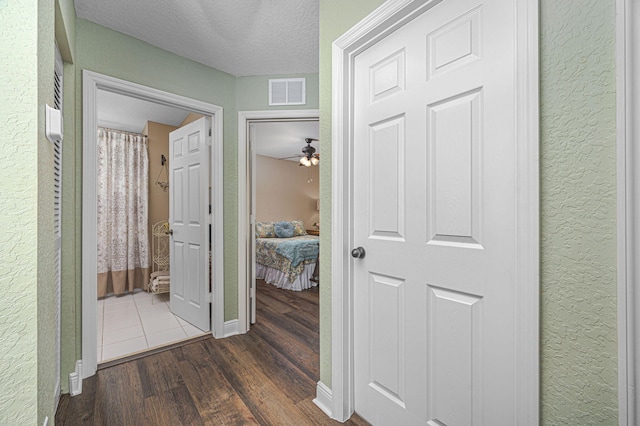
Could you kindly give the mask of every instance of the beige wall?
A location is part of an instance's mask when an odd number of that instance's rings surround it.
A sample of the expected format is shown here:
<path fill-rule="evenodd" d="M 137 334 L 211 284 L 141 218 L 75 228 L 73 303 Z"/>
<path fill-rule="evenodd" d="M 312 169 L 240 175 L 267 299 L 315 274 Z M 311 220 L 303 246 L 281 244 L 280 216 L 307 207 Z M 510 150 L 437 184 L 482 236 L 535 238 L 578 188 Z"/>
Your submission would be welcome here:
<path fill-rule="evenodd" d="M 204 115 L 196 113 L 190 112 L 185 118 L 179 126 L 180 127 L 182 127 L 203 117 L 204 117 Z"/>
<path fill-rule="evenodd" d="M 297 162 L 281 160 L 263 156 L 256 156 L 256 221 L 303 220 L 305 225 L 306 229 L 313 229 L 312 224 L 320 219 L 316 207 L 316 201 L 319 197 L 318 166 L 306 167 L 300 167 Z M 310 170 L 313 182 L 307 184 Z"/>
<path fill-rule="evenodd" d="M 143 131 L 148 137 L 149 169 L 149 235 L 151 239 L 151 227 L 157 222 L 162 220 L 167 222 L 169 215 L 169 192 L 164 190 L 159 186 L 155 184 L 157 178 L 162 168 L 160 156 L 164 154 L 167 159 L 167 172 L 168 170 L 169 148 L 169 133 L 179 127 L 148 121 Z M 160 180 L 166 180 L 168 176 L 163 172 Z"/>

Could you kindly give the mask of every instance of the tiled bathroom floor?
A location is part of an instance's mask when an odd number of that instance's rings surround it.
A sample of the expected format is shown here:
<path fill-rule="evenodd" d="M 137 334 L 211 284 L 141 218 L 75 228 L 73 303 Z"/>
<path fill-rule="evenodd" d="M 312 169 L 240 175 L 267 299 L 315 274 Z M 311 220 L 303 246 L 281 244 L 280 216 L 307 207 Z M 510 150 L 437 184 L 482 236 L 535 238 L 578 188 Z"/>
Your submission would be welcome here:
<path fill-rule="evenodd" d="M 98 344 L 97 359 L 99 363 L 122 357 L 144 350 L 172 343 L 181 340 L 203 334 L 204 332 L 171 313 L 169 309 L 169 294 L 153 295 L 139 290 L 134 293 L 121 296 L 109 296 L 98 300 Z"/>

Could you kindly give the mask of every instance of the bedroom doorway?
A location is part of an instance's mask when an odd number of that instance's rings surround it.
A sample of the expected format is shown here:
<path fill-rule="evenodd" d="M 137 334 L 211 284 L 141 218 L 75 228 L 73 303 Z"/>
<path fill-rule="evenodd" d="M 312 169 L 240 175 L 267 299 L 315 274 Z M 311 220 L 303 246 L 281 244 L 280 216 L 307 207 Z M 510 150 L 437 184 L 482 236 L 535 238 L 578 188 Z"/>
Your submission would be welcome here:
<path fill-rule="evenodd" d="M 200 166 L 189 169 L 203 169 L 197 204 L 184 197 L 168 202 L 183 207 L 185 202 L 192 207 L 198 204 L 202 207 L 197 217 L 190 214 L 190 221 L 196 220 L 211 232 L 203 231 L 212 243 L 203 245 L 210 254 L 196 264 L 199 275 L 210 278 L 197 281 L 199 286 L 205 286 L 206 298 L 207 329 L 212 329 L 214 337 L 222 337 L 224 312 L 222 214 L 223 209 L 222 196 L 223 167 L 222 144 L 222 111 L 221 107 L 85 70 L 83 74 L 83 186 L 82 203 L 83 207 L 82 240 L 83 257 L 82 286 L 82 347 L 81 374 L 83 379 L 95 374 L 98 362 L 127 355 L 121 350 L 105 353 L 105 344 L 99 359 L 99 336 L 104 344 L 106 328 L 100 337 L 98 325 L 100 318 L 98 295 L 105 296 L 115 289 L 108 279 L 105 288 L 99 289 L 98 243 L 101 237 L 98 227 L 98 193 L 100 189 L 97 171 L 100 157 L 98 127 L 113 126 L 100 110 L 103 96 L 121 96 L 132 102 L 143 102 L 142 110 L 149 120 L 153 109 L 178 110 L 182 116 L 174 127 L 184 129 L 199 127 L 197 132 L 188 131 L 181 146 L 188 147 L 189 156 L 196 151 L 201 153 Z M 153 282 L 149 265 L 134 265 L 132 275 L 141 274 L 142 285 L 123 284 L 127 295 L 113 298 L 113 302 L 127 302 L 125 306 L 114 307 L 119 304 L 111 302 L 113 310 L 122 313 L 115 316 L 114 321 L 120 321 L 124 315 L 139 321 L 136 334 L 144 333 L 128 340 L 137 339 L 139 345 L 126 350 L 138 356 L 137 352 L 145 352 L 152 346 L 164 346 L 171 340 L 182 340 L 207 330 L 196 330 L 174 316 L 170 319 L 167 312 L 181 314 L 173 309 L 173 300 L 166 301 L 166 295 L 156 295 L 140 304 L 135 298 L 146 298 L 146 291 L 134 289 Z M 171 152 L 181 143 L 172 138 L 174 147 L 168 140 L 172 133 L 168 131 L 165 153 L 149 152 L 148 163 L 159 167 L 159 171 L 141 170 L 140 175 L 147 174 L 150 188 L 168 189 L 167 195 L 179 195 L 176 171 L 172 169 Z M 135 137 L 141 145 L 140 151 L 145 151 L 151 132 L 144 136 L 136 129 Z M 141 309 L 162 308 L 162 312 L 150 312 L 146 322 Z M 171 294 L 175 293 L 176 278 L 169 268 Z M 168 211 L 158 222 L 174 219 Z M 118 138 L 133 134 L 129 131 L 120 131 Z M 106 299 L 104 300 L 102 319 L 106 321 Z M 114 335 L 130 333 L 115 329 L 110 331 Z M 154 218 L 150 218 L 148 225 L 153 233 Z M 106 163 L 116 163 L 108 153 Z M 155 258 L 149 253 L 143 253 L 140 257 Z M 180 336 L 167 336 L 182 329 Z M 187 263 L 192 264 L 193 258 L 186 255 Z M 169 240 L 174 238 L 168 227 Z M 120 114 L 124 105 L 119 103 Z M 167 267 L 163 263 L 158 269 Z M 194 175 L 188 180 L 193 183 Z M 143 224 L 139 229 L 147 228 Z"/>
<path fill-rule="evenodd" d="M 275 287 L 282 292 L 291 292 L 286 296 L 292 300 L 302 291 L 314 288 L 317 294 L 317 263 L 319 248 L 320 219 L 318 210 L 320 153 L 319 148 L 319 112 L 315 110 L 239 112 L 239 274 L 239 316 L 238 333 L 245 333 L 256 319 L 257 299 L 261 286 Z M 275 254 L 276 247 L 269 247 L 271 262 L 264 262 L 256 267 L 256 231 L 275 237 L 275 224 L 291 229 L 292 238 L 267 238 L 268 243 L 283 241 L 288 243 L 278 249 L 284 249 L 288 246 L 294 259 L 286 260 Z M 302 149 L 308 147 L 309 166 L 301 165 Z M 290 246 L 299 244 L 307 245 L 304 254 Z M 309 240 L 304 243 L 297 240 Z"/>

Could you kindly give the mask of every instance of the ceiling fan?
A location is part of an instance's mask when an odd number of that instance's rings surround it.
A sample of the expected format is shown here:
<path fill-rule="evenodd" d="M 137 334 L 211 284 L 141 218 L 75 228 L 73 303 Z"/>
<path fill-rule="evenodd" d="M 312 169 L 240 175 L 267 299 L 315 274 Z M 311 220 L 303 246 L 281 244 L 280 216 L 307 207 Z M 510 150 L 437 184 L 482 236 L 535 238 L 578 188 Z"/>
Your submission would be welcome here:
<path fill-rule="evenodd" d="M 300 163 L 299 166 L 304 166 L 309 167 L 312 165 L 319 165 L 320 154 L 315 153 L 316 149 L 310 144 L 314 141 L 318 141 L 318 139 L 310 138 L 304 138 L 307 145 L 303 147 L 302 151 L 303 155 L 300 159 Z M 281 158 L 286 159 L 297 157 L 297 154 L 296 156 Z"/>
<path fill-rule="evenodd" d="M 309 138 L 305 138 L 305 142 L 308 144 L 302 149 L 304 156 L 300 158 L 300 164 L 304 166 L 309 167 L 312 165 L 316 166 L 319 162 L 319 154 L 315 154 L 316 149 L 311 145 L 311 141 L 318 141 L 317 139 Z"/>

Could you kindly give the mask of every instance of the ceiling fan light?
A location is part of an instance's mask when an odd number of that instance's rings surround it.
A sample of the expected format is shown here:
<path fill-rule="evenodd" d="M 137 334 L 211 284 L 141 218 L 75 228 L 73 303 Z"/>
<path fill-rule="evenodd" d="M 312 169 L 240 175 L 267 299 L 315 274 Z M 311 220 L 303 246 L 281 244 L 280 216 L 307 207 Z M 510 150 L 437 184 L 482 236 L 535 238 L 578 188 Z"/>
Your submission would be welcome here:
<path fill-rule="evenodd" d="M 305 161 L 307 160 L 306 157 L 301 157 L 299 161 L 302 165 L 305 165 Z"/>
<path fill-rule="evenodd" d="M 310 167 L 311 165 L 311 161 L 306 157 L 302 157 L 300 161 L 302 165 L 307 166 L 305 167 Z"/>
<path fill-rule="evenodd" d="M 315 157 L 312 157 L 310 161 L 313 166 L 318 165 L 319 161 L 319 159 Z"/>

